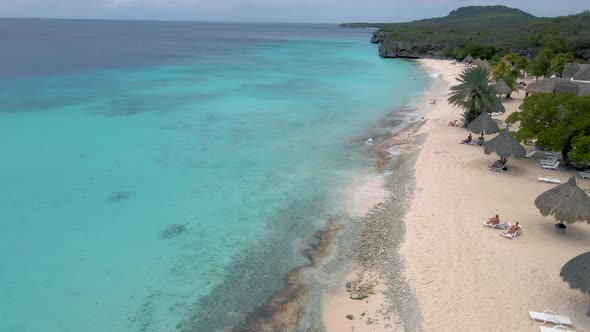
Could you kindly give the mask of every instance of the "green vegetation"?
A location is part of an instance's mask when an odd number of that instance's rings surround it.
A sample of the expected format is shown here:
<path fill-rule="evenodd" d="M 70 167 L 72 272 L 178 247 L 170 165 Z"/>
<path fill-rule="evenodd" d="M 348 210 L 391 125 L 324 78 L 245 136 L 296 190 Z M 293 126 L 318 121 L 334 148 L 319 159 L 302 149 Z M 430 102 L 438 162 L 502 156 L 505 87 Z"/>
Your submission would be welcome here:
<path fill-rule="evenodd" d="M 572 52 L 562 53 L 555 54 L 552 49 L 547 48 L 542 50 L 526 69 L 532 75 L 538 77 L 544 76 L 545 77 L 553 75 L 561 76 L 565 66 L 568 63 L 574 63 L 574 56 Z"/>
<path fill-rule="evenodd" d="M 512 114 L 506 119 L 508 123 L 520 122 L 520 129 L 515 133 L 517 140 L 536 140 L 536 144 L 543 147 L 562 152 L 566 166 L 572 166 L 572 161 L 581 164 L 590 164 L 590 96 L 577 97 L 572 95 L 536 94 L 526 98 L 521 106 L 520 111 Z"/>
<path fill-rule="evenodd" d="M 543 49 L 531 63 L 527 69 L 530 74 L 537 77 L 544 76 L 549 76 L 550 72 L 552 59 L 556 56 L 555 55 L 552 49 Z"/>
<path fill-rule="evenodd" d="M 528 59 L 515 53 L 510 53 L 501 58 L 496 56 L 491 63 L 493 64 L 492 73 L 494 80 L 498 81 L 503 80 L 510 88 L 513 92 L 518 89 L 516 84 L 518 79 L 524 76 L 524 72 L 529 64 Z M 510 99 L 510 93 L 506 96 Z"/>
<path fill-rule="evenodd" d="M 491 113 L 497 105 L 499 101 L 495 94 L 495 90 L 489 83 L 490 78 L 487 70 L 481 67 L 473 67 L 464 70 L 459 76 L 458 81 L 461 83 L 450 88 L 451 91 L 448 100 L 450 104 L 458 106 L 464 109 L 463 121 L 466 126 L 484 111 Z"/>
<path fill-rule="evenodd" d="M 551 65 L 550 70 L 551 73 L 556 75 L 557 76 L 561 76 L 565 67 L 566 63 L 573 63 L 574 61 L 574 56 L 572 52 L 569 52 L 565 53 L 560 53 L 555 56 L 551 61 Z"/>
<path fill-rule="evenodd" d="M 476 7 L 462 7 L 452 12 L 446 17 L 421 20 L 405 23 L 399 23 L 378 25 L 382 28 L 374 33 L 378 41 L 384 44 L 391 41 L 433 45 L 440 49 L 441 55 L 461 59 L 470 54 L 474 57 L 490 59 L 496 56 L 502 57 L 507 54 L 513 52 L 530 57 L 535 55 L 544 48 L 552 49 L 554 53 L 572 53 L 576 59 L 590 60 L 590 12 L 586 11 L 576 15 L 548 18 L 538 18 L 521 10 L 500 6 L 478 6 Z M 540 67 L 539 72 L 544 68 Z"/>

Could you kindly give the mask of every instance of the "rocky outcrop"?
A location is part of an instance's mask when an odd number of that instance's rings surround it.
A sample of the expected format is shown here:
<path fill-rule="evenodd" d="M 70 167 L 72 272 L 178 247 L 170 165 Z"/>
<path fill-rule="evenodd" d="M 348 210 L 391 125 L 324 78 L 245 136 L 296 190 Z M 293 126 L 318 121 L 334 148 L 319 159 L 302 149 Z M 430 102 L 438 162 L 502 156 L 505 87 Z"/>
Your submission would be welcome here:
<path fill-rule="evenodd" d="M 426 58 L 441 59 L 445 57 L 444 52 L 449 46 L 442 45 L 423 43 L 417 43 L 394 41 L 386 41 L 381 43 L 379 50 L 379 56 L 383 58 L 406 58 L 411 59 Z"/>
<path fill-rule="evenodd" d="M 377 31 L 375 32 L 374 32 L 372 37 L 370 42 L 376 44 L 381 43 L 385 40 L 383 32 Z"/>

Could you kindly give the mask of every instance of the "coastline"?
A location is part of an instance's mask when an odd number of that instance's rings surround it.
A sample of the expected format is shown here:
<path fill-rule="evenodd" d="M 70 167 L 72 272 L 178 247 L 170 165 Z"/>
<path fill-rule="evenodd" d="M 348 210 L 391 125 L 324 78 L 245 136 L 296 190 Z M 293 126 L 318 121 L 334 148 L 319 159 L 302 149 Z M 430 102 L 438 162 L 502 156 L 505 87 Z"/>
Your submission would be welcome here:
<path fill-rule="evenodd" d="M 235 324 L 226 321 L 224 330 L 237 331 L 291 331 L 308 330 L 319 331 L 331 330 L 324 317 L 325 290 L 336 290 L 347 283 L 351 269 L 357 273 L 356 263 L 372 269 L 379 264 L 386 264 L 393 269 L 400 265 L 397 252 L 403 233 L 403 214 L 408 202 L 408 193 L 413 185 L 411 173 L 417 155 L 413 139 L 414 135 L 423 123 L 419 118 L 418 108 L 404 106 L 395 109 L 366 130 L 364 138 L 354 137 L 350 142 L 355 148 L 357 156 L 351 156 L 368 162 L 366 172 L 355 173 L 350 184 L 339 189 L 340 194 L 330 199 L 336 211 L 316 233 L 302 240 L 296 251 L 300 253 L 305 263 L 285 273 L 281 288 L 272 294 L 262 303 L 244 313 L 230 312 Z M 384 287 L 389 284 L 379 280 L 376 274 L 369 272 L 364 277 L 355 279 L 362 288 L 373 282 L 376 290 L 390 293 L 389 297 L 398 298 L 407 292 L 398 287 L 394 288 Z M 395 308 L 388 309 L 388 313 L 417 306 L 407 304 L 416 300 L 408 294 L 403 302 L 397 302 Z M 392 326 L 398 323 L 383 320 L 381 325 L 378 320 L 379 315 L 367 315 L 373 327 Z M 201 320 L 196 316 L 183 324 L 182 330 L 190 330 L 198 325 Z M 396 235 L 397 246 L 382 251 L 391 240 L 387 234 Z M 390 230 L 389 217 L 396 215 L 397 224 Z M 426 95 L 418 95 L 418 100 L 427 108 Z M 206 302 L 218 306 L 220 299 L 215 295 L 215 300 Z M 412 328 L 419 325 L 419 318 L 409 323 Z M 373 138 L 373 144 L 363 143 L 369 137 Z M 397 273 L 395 285 L 401 283 Z M 411 317 L 419 317 L 418 313 L 411 313 Z M 371 245 L 377 241 L 381 242 L 379 246 Z M 216 316 L 207 318 L 217 320 Z"/>
<path fill-rule="evenodd" d="M 405 227 L 404 218 L 415 190 L 415 164 L 426 135 L 420 133 L 427 114 L 437 107 L 428 100 L 437 99 L 447 90 L 447 84 L 438 78 L 438 74 L 427 70 L 433 80 L 423 95 L 408 106 L 406 117 L 411 119 L 407 123 L 405 128 L 389 137 L 376 141 L 373 148 L 375 156 L 375 173 L 383 179 L 380 183 L 375 181 L 366 181 L 361 190 L 354 188 L 350 189 L 354 196 L 366 192 L 373 193 L 383 189 L 386 193 L 373 202 L 372 208 L 362 211 L 364 215 L 359 221 L 359 239 L 352 257 L 338 257 L 342 259 L 349 259 L 352 265 L 346 275 L 336 284 L 326 289 L 322 296 L 323 323 L 326 331 L 397 331 L 401 330 L 420 331 L 422 324 L 422 317 L 416 297 L 404 276 L 404 261 L 399 251 L 404 239 Z M 351 202 L 359 201 L 352 198 Z"/>
<path fill-rule="evenodd" d="M 375 163 L 373 173 L 360 176 L 344 190 L 346 210 L 340 215 L 336 215 L 301 248 L 307 264 L 288 272 L 284 280 L 283 288 L 239 320 L 236 330 L 251 331 L 298 330 L 329 331 L 401 331 L 473 330 L 474 325 L 482 330 L 511 330 L 534 331 L 539 327 L 528 318 L 528 310 L 555 310 L 574 319 L 576 329 L 582 330 L 590 328 L 590 319 L 585 317 L 587 297 L 571 289 L 559 278 L 559 269 L 569 259 L 589 249 L 590 231 L 586 225 L 572 225 L 566 239 L 552 232 L 553 219 L 541 217 L 531 203 L 536 196 L 552 186 L 537 182 L 537 176 L 550 175 L 538 167 L 536 160 L 510 160 L 509 171 L 502 174 L 489 172 L 487 167 L 496 157 L 483 154 L 482 148 L 457 143 L 467 134 L 463 128 L 448 127 L 447 122 L 458 118 L 461 112 L 446 102 L 449 87 L 463 68 L 442 60 L 419 60 L 420 64 L 434 79 L 427 92 L 414 103 L 415 110 L 404 108 L 397 116 L 389 115 L 375 128 L 378 133 L 368 151 Z M 513 241 L 499 237 L 499 232 L 482 227 L 481 222 L 497 212 L 507 221 L 519 221 L 525 226 L 523 234 Z M 503 103 L 507 110 L 501 120 L 517 109 L 524 96 L 520 94 Z M 564 181 L 573 173 L 561 171 L 550 174 Z M 481 315 L 490 308 L 494 309 L 495 315 Z M 587 191 L 590 186 L 580 183 Z"/>

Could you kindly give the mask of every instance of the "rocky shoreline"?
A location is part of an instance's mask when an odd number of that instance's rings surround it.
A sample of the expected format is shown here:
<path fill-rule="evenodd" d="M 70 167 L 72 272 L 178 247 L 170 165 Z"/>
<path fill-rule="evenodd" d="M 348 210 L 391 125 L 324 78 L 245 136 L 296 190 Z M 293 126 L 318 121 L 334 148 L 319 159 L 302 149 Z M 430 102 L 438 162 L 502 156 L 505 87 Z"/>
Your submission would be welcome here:
<path fill-rule="evenodd" d="M 415 296 L 404 280 L 403 264 L 399 251 L 405 233 L 404 218 L 414 187 L 414 166 L 422 139 L 414 135 L 424 122 L 414 120 L 409 126 L 397 133 L 391 133 L 375 138 L 369 152 L 374 158 L 375 172 L 385 173 L 385 188 L 388 193 L 388 198 L 371 209 L 369 213 L 360 218 L 336 217 L 328 222 L 327 227 L 315 233 L 309 247 L 301 253 L 308 258 L 309 263 L 288 273 L 285 279 L 283 288 L 272 296 L 267 302 L 253 309 L 233 331 L 323 331 L 327 330 L 322 318 L 322 294 L 327 291 L 345 291 L 356 301 L 367 301 L 378 292 L 388 299 L 387 305 L 381 308 L 378 315 L 345 313 L 343 319 L 362 321 L 367 325 L 389 327 L 400 326 L 407 330 L 421 331 L 421 316 Z M 393 114 L 385 117 L 383 122 L 388 122 L 395 117 L 398 125 L 400 116 L 407 120 L 410 114 Z M 399 156 L 393 156 L 390 152 L 392 148 L 399 150 Z M 401 317 L 393 321 L 386 321 L 383 317 Z M 355 271 L 353 279 L 350 273 L 351 269 Z"/>
<path fill-rule="evenodd" d="M 355 261 L 359 268 L 358 278 L 348 282 L 352 285 L 372 285 L 376 283 L 382 283 L 382 291 L 388 301 L 386 307 L 381 308 L 380 317 L 397 317 L 396 321 L 383 324 L 383 328 L 397 326 L 409 331 L 420 331 L 422 319 L 418 303 L 411 289 L 406 282 L 404 275 L 404 262 L 399 253 L 399 249 L 404 239 L 405 229 L 404 218 L 414 191 L 415 185 L 414 166 L 419 152 L 419 148 L 423 141 L 423 137 L 414 135 L 422 126 L 424 121 L 418 121 L 402 132 L 378 144 L 377 151 L 384 151 L 394 146 L 401 150 L 400 156 L 392 160 L 388 168 L 392 173 L 386 177 L 385 186 L 390 195 L 385 202 L 377 205 L 361 222 L 359 242 L 356 251 Z M 364 291 L 361 286 L 361 296 L 354 289 L 350 292 L 351 298 L 364 299 L 364 295 L 368 296 L 372 288 L 365 287 Z M 363 317 L 369 323 L 374 324 L 377 317 Z"/>

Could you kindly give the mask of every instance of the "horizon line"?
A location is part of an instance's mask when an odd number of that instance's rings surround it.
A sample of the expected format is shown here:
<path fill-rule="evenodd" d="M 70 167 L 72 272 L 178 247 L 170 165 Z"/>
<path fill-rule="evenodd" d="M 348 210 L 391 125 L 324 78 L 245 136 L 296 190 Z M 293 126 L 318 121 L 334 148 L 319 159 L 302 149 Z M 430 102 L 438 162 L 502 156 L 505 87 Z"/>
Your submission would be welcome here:
<path fill-rule="evenodd" d="M 123 18 L 78 18 L 56 17 L 6 17 L 0 16 L 0 20 L 71 20 L 94 21 L 125 21 L 148 22 L 168 22 L 191 23 L 240 23 L 263 24 L 312 24 L 335 25 L 339 25 L 345 23 L 359 23 L 357 22 L 305 22 L 285 21 L 281 22 L 277 21 L 234 21 L 200 20 L 178 19 L 157 19 Z M 371 22 L 363 22 L 366 23 L 373 23 Z"/>

